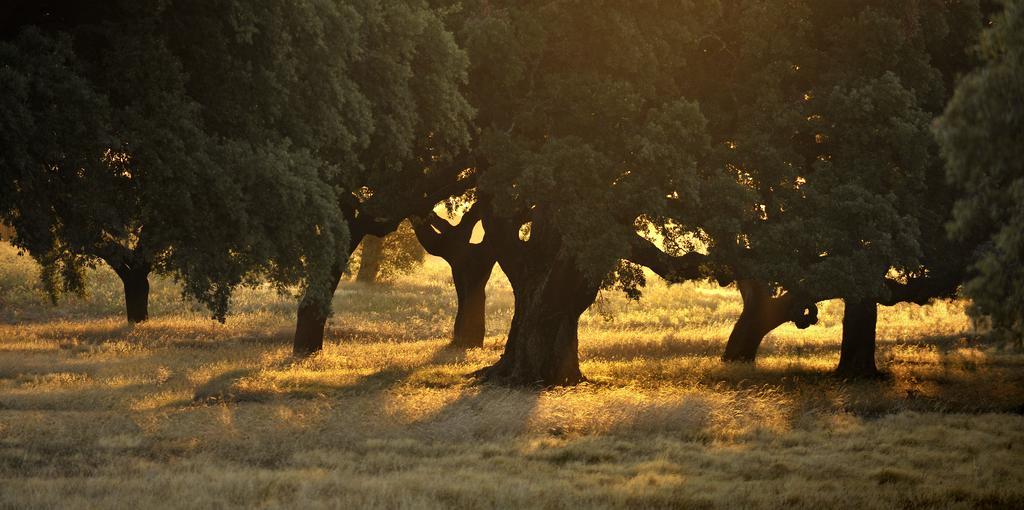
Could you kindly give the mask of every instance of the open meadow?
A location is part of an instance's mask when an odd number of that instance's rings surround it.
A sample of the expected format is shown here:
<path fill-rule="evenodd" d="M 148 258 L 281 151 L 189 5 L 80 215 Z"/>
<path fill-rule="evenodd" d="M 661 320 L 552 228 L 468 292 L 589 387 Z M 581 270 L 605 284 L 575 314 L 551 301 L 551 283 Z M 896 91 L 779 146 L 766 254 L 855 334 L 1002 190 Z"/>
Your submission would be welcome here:
<path fill-rule="evenodd" d="M 879 321 L 879 366 L 889 378 L 863 381 L 842 380 L 830 374 L 838 359 L 842 303 L 823 304 L 820 324 L 802 332 L 788 324 L 768 337 L 757 366 L 724 366 L 718 359 L 741 304 L 736 290 L 703 284 L 668 287 L 653 278 L 642 302 L 630 302 L 619 294 L 605 293 L 581 322 L 581 368 L 590 381 L 575 388 L 537 391 L 478 385 L 464 376 L 498 358 L 512 310 L 511 288 L 500 273 L 490 282 L 486 348 L 462 352 L 445 350 L 455 302 L 448 267 L 432 258 L 423 269 L 390 285 L 365 286 L 345 280 L 336 295 L 324 352 L 299 363 L 290 357 L 295 301 L 266 288 L 240 292 L 226 325 L 210 321 L 200 307 L 181 302 L 174 282 L 155 279 L 150 321 L 132 327 L 123 321 L 120 282 L 107 268 L 90 271 L 90 295 L 50 306 L 37 284 L 37 266 L 6 244 L 0 246 L 0 508 L 178 507 L 425 508 L 1024 508 L 1024 355 L 1012 348 L 976 339 L 960 301 L 881 309 Z"/>

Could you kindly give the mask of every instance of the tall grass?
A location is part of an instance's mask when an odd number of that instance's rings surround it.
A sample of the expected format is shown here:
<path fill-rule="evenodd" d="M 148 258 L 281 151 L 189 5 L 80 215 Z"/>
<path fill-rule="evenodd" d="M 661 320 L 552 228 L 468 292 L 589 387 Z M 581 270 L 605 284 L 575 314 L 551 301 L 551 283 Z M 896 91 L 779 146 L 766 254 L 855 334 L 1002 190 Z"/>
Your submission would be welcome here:
<path fill-rule="evenodd" d="M 464 375 L 498 359 L 513 305 L 508 284 L 499 273 L 489 286 L 487 346 L 463 353 L 445 349 L 455 297 L 444 263 L 432 259 L 422 271 L 382 287 L 344 282 L 335 298 L 326 351 L 300 363 L 289 357 L 295 302 L 266 288 L 244 290 L 235 300 L 235 312 L 224 325 L 208 320 L 204 311 L 180 300 L 173 281 L 155 280 L 151 322 L 129 327 L 121 317 L 120 281 L 103 267 L 90 273 L 90 295 L 50 306 L 35 281 L 37 267 L 5 245 L 0 248 L 0 508 L 108 507 L 505 508 L 629 508 L 1024 507 L 1024 355 L 975 337 L 960 301 L 882 309 L 879 326 L 879 362 L 891 377 L 877 381 L 847 381 L 830 375 L 838 357 L 842 303 L 825 303 L 820 325 L 804 331 L 783 327 L 767 339 L 759 366 L 725 366 L 717 360 L 740 305 L 734 289 L 700 285 L 668 287 L 655 282 L 640 303 L 609 294 L 581 321 L 581 368 L 592 381 L 578 387 L 537 392 L 476 385 Z"/>

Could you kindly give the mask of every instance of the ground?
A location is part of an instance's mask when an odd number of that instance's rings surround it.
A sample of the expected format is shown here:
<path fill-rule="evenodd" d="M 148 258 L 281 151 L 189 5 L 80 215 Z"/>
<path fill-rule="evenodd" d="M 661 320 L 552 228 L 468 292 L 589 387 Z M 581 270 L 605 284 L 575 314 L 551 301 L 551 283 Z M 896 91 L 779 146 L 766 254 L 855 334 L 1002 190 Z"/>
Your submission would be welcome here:
<path fill-rule="evenodd" d="M 883 309 L 879 322 L 879 362 L 890 378 L 870 381 L 845 381 L 829 374 L 838 358 L 842 303 L 826 303 L 820 325 L 803 332 L 786 326 L 769 337 L 757 366 L 728 367 L 717 360 L 740 307 L 736 290 L 706 284 L 669 287 L 654 282 L 639 303 L 608 293 L 584 318 L 581 329 L 581 367 L 592 382 L 570 389 L 534 391 L 475 385 L 465 375 L 497 359 L 511 312 L 511 292 L 501 274 L 491 282 L 486 347 L 463 353 L 444 350 L 455 296 L 444 263 L 432 258 L 424 269 L 389 286 L 370 287 L 345 281 L 335 297 L 325 353 L 308 361 L 293 362 L 289 344 L 295 301 L 266 288 L 243 291 L 226 325 L 208 320 L 201 308 L 179 301 L 173 281 L 156 280 L 150 322 L 132 328 L 122 319 L 118 280 L 104 268 L 91 272 L 91 295 L 50 306 L 36 285 L 36 266 L 4 244 L 0 248 L 0 508 L 178 507 L 429 508 L 1024 508 L 1024 355 L 1017 348 L 980 339 L 958 301 Z"/>

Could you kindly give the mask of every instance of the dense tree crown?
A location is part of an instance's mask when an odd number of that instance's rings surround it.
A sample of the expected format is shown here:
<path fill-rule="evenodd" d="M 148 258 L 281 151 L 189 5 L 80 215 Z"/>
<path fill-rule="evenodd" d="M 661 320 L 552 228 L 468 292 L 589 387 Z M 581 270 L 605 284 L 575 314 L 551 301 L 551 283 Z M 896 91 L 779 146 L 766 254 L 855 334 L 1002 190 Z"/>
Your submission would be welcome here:
<path fill-rule="evenodd" d="M 949 242 L 943 230 L 953 195 L 946 182 L 929 125 L 941 110 L 957 77 L 972 65 L 968 49 L 981 27 L 978 2 L 787 2 L 726 2 L 725 14 L 705 48 L 714 71 L 695 83 L 723 161 L 756 197 L 754 221 L 743 226 L 742 249 L 731 265 L 744 299 L 744 310 L 729 340 L 724 358 L 731 361 L 752 361 L 763 335 L 791 319 L 804 328 L 817 321 L 815 302 L 836 297 L 846 300 L 848 316 L 844 321 L 844 347 L 840 367 L 847 372 L 873 373 L 875 305 L 911 301 L 919 303 L 954 294 L 962 277 L 969 241 Z M 847 355 L 855 352 L 860 368 L 851 370 Z"/>
<path fill-rule="evenodd" d="M 941 166 L 929 127 L 933 117 L 942 107 L 952 75 L 965 58 L 964 45 L 978 21 L 976 2 L 791 2 L 786 10 L 767 2 L 737 2 L 734 19 L 742 20 L 738 29 L 722 38 L 712 49 L 722 70 L 707 87 L 709 103 L 714 104 L 713 126 L 726 148 L 726 163 L 758 196 L 758 221 L 745 227 L 751 258 L 738 264 L 742 273 L 808 296 L 814 301 L 834 297 L 879 300 L 887 298 L 886 275 L 920 275 L 933 244 L 946 244 L 938 228 L 945 213 L 933 203 L 945 193 Z M 724 74 L 726 86 L 715 90 Z M 958 45 L 959 50 L 946 54 L 940 53 Z"/>
<path fill-rule="evenodd" d="M 966 285 L 967 294 L 973 298 L 977 313 L 991 316 L 999 326 L 1012 329 L 1019 335 L 1024 327 L 1024 268 L 1021 263 L 1024 258 L 1024 161 L 1020 154 L 1024 143 L 1024 40 L 1024 4 L 1018 0 L 1006 1 L 1005 12 L 994 20 L 992 27 L 985 33 L 978 50 L 984 64 L 964 79 L 957 90 L 937 130 L 947 160 L 950 183 L 963 192 L 956 204 L 955 215 L 950 226 L 951 234 L 958 239 L 980 238 L 983 242 L 973 266 L 975 276 Z"/>
<path fill-rule="evenodd" d="M 465 59 L 437 17 L 423 2 L 358 1 L 248 2 L 183 0 L 168 2 L 118 2 L 94 20 L 71 6 L 47 6 L 3 43 L 4 101 L 3 129 L 4 215 L 18 231 L 17 243 L 43 262 L 49 274 L 63 274 L 66 287 L 79 287 L 78 268 L 96 259 L 170 272 L 182 279 L 186 293 L 208 304 L 219 319 L 225 316 L 231 288 L 260 274 L 282 285 L 300 284 L 307 296 L 324 294 L 339 258 L 347 258 L 351 236 L 347 221 L 360 200 L 373 194 L 372 182 L 395 182 L 413 166 L 422 177 L 424 154 L 464 143 L 469 107 L 456 90 L 464 75 Z"/>
<path fill-rule="evenodd" d="M 515 289 L 516 309 L 503 360 L 482 374 L 486 378 L 521 383 L 565 384 L 581 380 L 576 359 L 576 323 L 602 286 L 619 286 L 635 292 L 643 273 L 619 262 L 640 249 L 657 249 L 637 233 L 641 230 L 661 234 L 676 252 L 692 252 L 696 239 L 713 251 L 721 238 L 733 246 L 743 208 L 737 206 L 740 187 L 723 169 L 708 164 L 710 150 L 706 120 L 698 104 L 683 93 L 682 83 L 706 21 L 718 11 L 714 2 L 667 4 L 663 2 L 497 2 L 469 2 L 457 15 L 457 32 L 471 58 L 469 98 L 477 106 L 480 134 L 474 150 L 482 170 L 477 193 L 490 210 L 483 221 L 500 263 Z"/>
<path fill-rule="evenodd" d="M 706 121 L 697 102 L 684 96 L 681 86 L 691 64 L 687 59 L 703 33 L 703 24 L 716 10 L 713 2 L 684 2 L 668 5 L 663 2 L 602 2 L 598 5 L 569 2 L 484 2 L 464 24 L 461 32 L 472 60 L 471 98 L 479 105 L 479 123 L 483 131 L 481 149 L 490 165 L 481 180 L 480 193 L 491 198 L 500 215 L 528 215 L 531 238 L 547 239 L 550 231 L 589 279 L 601 279 L 629 250 L 640 222 L 650 224 L 675 239 L 687 232 L 713 246 L 717 239 L 708 233 L 733 227 L 736 185 L 722 172 L 707 165 L 709 150 Z M 705 211 L 699 222 L 694 211 Z M 686 223 L 670 222 L 671 218 L 685 219 Z"/>

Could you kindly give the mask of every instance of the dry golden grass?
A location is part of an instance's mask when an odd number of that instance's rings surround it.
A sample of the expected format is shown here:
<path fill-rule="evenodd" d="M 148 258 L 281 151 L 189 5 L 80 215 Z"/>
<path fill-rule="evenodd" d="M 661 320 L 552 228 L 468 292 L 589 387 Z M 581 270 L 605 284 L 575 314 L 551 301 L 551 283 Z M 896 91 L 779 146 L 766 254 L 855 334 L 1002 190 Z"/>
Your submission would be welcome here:
<path fill-rule="evenodd" d="M 289 356 L 294 303 L 263 288 L 242 293 L 226 326 L 208 321 L 202 311 L 178 301 L 172 283 L 157 281 L 150 322 L 133 328 L 122 322 L 117 280 L 105 269 L 93 273 L 93 296 L 49 308 L 34 282 L 34 265 L 0 245 L 0 508 L 98 507 L 513 508 L 751 508 L 895 507 L 1024 508 L 1024 354 L 974 339 L 961 302 L 883 309 L 880 325 L 880 362 L 893 376 L 881 381 L 843 381 L 828 374 L 837 361 L 842 304 L 825 304 L 822 324 L 806 331 L 785 327 L 768 339 L 759 367 L 725 367 L 717 360 L 740 305 L 734 290 L 708 286 L 652 287 L 640 304 L 605 295 L 581 327 L 583 370 L 593 381 L 580 387 L 539 392 L 473 385 L 464 375 L 496 359 L 512 308 L 508 283 L 499 277 L 491 285 L 488 346 L 464 354 L 444 350 L 454 299 L 444 264 L 433 260 L 421 273 L 379 289 L 344 283 L 337 295 L 325 353 L 297 364 Z"/>

